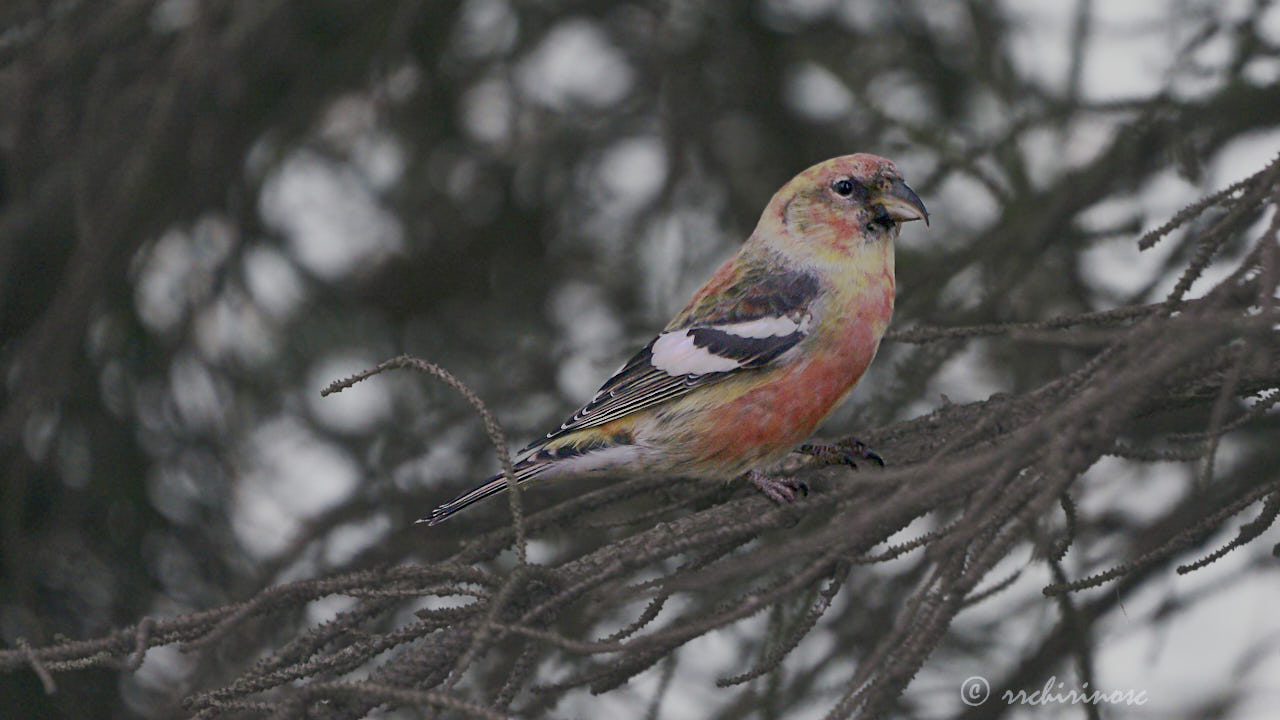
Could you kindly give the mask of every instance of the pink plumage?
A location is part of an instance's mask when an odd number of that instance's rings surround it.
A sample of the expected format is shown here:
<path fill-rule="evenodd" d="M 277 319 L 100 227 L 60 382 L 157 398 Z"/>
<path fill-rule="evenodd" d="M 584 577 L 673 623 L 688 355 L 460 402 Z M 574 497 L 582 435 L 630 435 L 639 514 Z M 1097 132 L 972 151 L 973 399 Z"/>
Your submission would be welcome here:
<path fill-rule="evenodd" d="M 891 318 L 895 291 L 893 243 L 905 221 L 929 218 L 924 206 L 890 161 L 873 155 L 857 154 L 832 159 L 809 168 L 781 188 L 766 207 L 756 228 L 736 255 L 725 262 L 658 336 L 606 381 L 595 397 L 555 430 L 523 450 L 514 463 L 518 482 L 597 473 L 652 473 L 729 479 L 743 473 L 774 499 L 785 500 L 795 496 L 787 480 L 774 481 L 759 472 L 797 447 L 853 388 L 871 362 Z M 432 512 L 429 522 L 434 525 L 466 506 L 503 490 L 506 480 L 498 475 Z"/>

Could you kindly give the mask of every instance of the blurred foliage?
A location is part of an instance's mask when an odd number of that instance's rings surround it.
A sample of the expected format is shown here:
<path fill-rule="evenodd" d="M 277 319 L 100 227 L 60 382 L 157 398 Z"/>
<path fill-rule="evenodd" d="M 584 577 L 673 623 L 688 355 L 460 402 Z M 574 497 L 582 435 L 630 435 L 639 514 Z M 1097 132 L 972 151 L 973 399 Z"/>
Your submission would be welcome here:
<path fill-rule="evenodd" d="M 799 170 L 830 156 L 864 150 L 893 158 L 934 214 L 932 229 L 909 228 L 898 253 L 898 329 L 1032 321 L 1163 301 L 1186 266 L 1214 282 L 1249 263 L 1270 197 L 1210 206 L 1143 255 L 1134 241 L 1190 201 L 1262 169 L 1275 156 L 1280 115 L 1280 18 L 1270 3 L 1169 2 L 1118 20 L 1087 0 L 1054 12 L 1037 3 L 786 0 L 638 3 L 153 0 L 8 4 L 0 9 L 0 596 L 0 637 L 9 648 L 105 635 L 118 627 L 239 601 L 280 582 L 453 556 L 461 539 L 509 522 L 500 501 L 427 533 L 411 521 L 496 466 L 468 405 L 414 376 L 383 376 L 328 400 L 317 394 L 329 381 L 405 351 L 448 367 L 486 400 L 516 444 L 562 418 L 667 317 L 751 228 L 771 193 Z M 1081 368 L 1103 343 L 1013 342 L 1004 333 L 890 343 L 829 434 L 882 427 L 1002 391 L 1020 397 Z M 343 606 L 310 604 L 247 637 L 231 633 L 197 653 L 155 648 L 135 675 L 97 668 L 55 677 L 59 692 L 46 696 L 35 671 L 0 675 L 0 707 L 29 707 L 30 717 L 173 716 L 190 693 L 219 687 L 255 657 Z M 769 675 L 713 697 L 686 689 L 721 717 L 791 717 L 795 705 L 823 713 L 846 689 L 820 669 L 861 660 L 929 565 L 925 558 L 896 574 L 879 568 L 840 594 L 841 619 L 819 625 L 836 646 L 814 671 Z M 1214 476 L 1203 460 L 1150 467 L 1136 450 L 1111 470 L 1164 481 L 1162 491 L 1134 495 L 1135 508 L 1089 502 L 1092 485 L 1074 490 L 1083 510 L 1075 536 L 1090 549 L 1065 561 L 1072 578 L 1102 570 L 1167 541 L 1151 528 L 1188 527 Z M 1072 656 L 1072 645 L 1046 626 L 1021 648 L 992 648 L 1011 623 L 1060 606 L 1033 591 L 1003 617 L 954 629 L 935 651 L 948 694 L 957 657 L 1010 668 L 1011 687 L 1032 686 Z M 1230 438 L 1230 498 L 1247 496 L 1275 466 L 1274 417 L 1260 410 Z M 1192 432 L 1247 412 L 1264 382 L 1203 399 L 1129 434 Z M 569 524 L 534 540 L 534 561 L 578 557 L 615 538 L 613 529 Z M 776 607 L 765 626 L 733 636 L 744 652 L 758 653 L 833 582 L 807 586 L 796 608 Z M 893 705 L 899 712 L 955 712 L 959 706 L 910 689 Z M 523 494 L 526 507 L 541 510 L 587 489 L 572 482 Z M 1128 42 L 1158 51 L 1145 64 L 1114 50 Z M 1114 609 L 1111 601 L 1089 605 L 1085 623 Z M 696 682 L 683 672 L 653 670 L 673 684 Z M 510 563 L 496 554 L 476 560 L 491 570 Z M 737 662 L 696 679 L 739 673 Z M 575 709 L 605 700 L 578 694 Z"/>

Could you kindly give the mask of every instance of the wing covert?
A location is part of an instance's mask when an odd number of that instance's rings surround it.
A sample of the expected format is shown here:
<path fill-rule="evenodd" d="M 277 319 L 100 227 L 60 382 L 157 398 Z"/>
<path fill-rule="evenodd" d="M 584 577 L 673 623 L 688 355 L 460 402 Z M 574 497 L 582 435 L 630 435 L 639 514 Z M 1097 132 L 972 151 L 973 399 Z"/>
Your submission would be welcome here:
<path fill-rule="evenodd" d="M 667 329 L 634 356 L 599 389 L 595 396 L 557 429 L 533 445 L 577 430 L 597 427 L 627 415 L 672 400 L 700 387 L 746 372 L 764 369 L 800 342 L 809 334 L 813 318 L 808 307 L 821 290 L 815 276 L 803 272 L 774 273 L 764 278 L 746 276 L 724 290 L 723 296 L 729 300 L 716 306 L 699 295 Z"/>

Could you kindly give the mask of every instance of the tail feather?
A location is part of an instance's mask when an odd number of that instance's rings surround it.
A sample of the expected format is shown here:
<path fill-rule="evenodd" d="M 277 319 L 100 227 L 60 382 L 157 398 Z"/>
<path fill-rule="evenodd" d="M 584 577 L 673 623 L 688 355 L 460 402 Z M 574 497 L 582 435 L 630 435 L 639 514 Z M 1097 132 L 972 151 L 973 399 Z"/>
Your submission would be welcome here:
<path fill-rule="evenodd" d="M 428 517 L 420 519 L 416 522 L 435 526 L 445 521 L 461 510 L 475 503 L 506 490 L 507 486 L 506 476 L 500 473 L 489 478 L 481 484 L 456 498 L 433 509 Z M 531 467 L 518 469 L 515 474 L 517 482 L 522 484 L 537 473 L 528 471 L 537 468 Z"/>
<path fill-rule="evenodd" d="M 601 438 L 580 433 L 576 436 L 569 436 L 546 444 L 530 446 L 523 452 L 513 467 L 516 481 L 521 484 L 537 477 L 547 478 L 571 475 L 579 475 L 611 470 L 629 465 L 639 458 L 641 449 L 632 443 L 613 444 L 613 438 Z M 491 477 L 473 489 L 434 509 L 427 518 L 418 520 L 432 526 L 440 524 L 459 511 L 473 504 L 505 490 L 508 484 L 502 473 Z"/>

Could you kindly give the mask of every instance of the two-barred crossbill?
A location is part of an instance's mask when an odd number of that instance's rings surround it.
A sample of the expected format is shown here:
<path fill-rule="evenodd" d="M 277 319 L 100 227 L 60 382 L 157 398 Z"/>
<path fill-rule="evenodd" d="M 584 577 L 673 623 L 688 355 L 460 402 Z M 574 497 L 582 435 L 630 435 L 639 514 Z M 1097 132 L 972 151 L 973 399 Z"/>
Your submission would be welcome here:
<path fill-rule="evenodd" d="M 607 380 L 594 397 L 557 428 L 521 451 L 513 464 L 517 482 L 616 472 L 726 479 L 742 475 L 775 500 L 791 500 L 800 486 L 794 479 L 769 477 L 761 471 L 795 450 L 829 456 L 832 449 L 801 444 L 853 388 L 871 362 L 891 318 L 895 298 L 894 243 L 904 222 L 929 218 L 925 207 L 890 161 L 867 153 L 832 158 L 799 174 L 773 195 L 754 231 L 737 254 L 725 262 L 665 329 Z M 507 481 L 501 473 L 433 511 L 427 522 L 436 525 L 468 505 L 505 490 Z M 859 445 L 843 449 L 865 458 L 879 459 Z"/>

